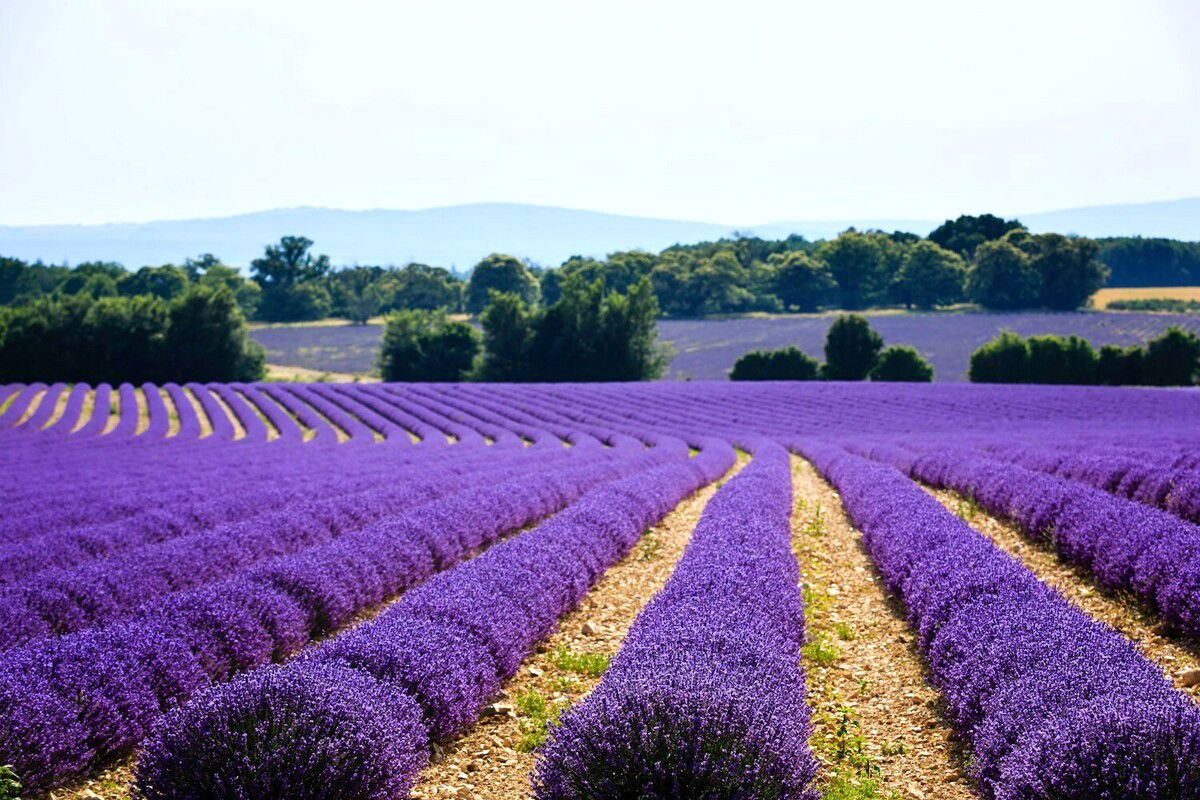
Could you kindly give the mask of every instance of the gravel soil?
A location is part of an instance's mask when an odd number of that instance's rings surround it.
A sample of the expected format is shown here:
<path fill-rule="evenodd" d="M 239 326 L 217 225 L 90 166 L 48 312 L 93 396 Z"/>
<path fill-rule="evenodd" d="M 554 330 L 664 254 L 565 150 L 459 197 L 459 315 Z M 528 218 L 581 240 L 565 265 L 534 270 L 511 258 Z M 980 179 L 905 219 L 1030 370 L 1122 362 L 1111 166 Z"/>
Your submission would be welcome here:
<path fill-rule="evenodd" d="M 804 583 L 808 640 L 805 650 L 805 666 L 810 703 L 814 709 L 813 749 L 822 763 L 822 786 L 832 797 L 973 799 L 962 752 L 942 714 L 941 696 L 927 682 L 924 664 L 897 599 L 888 595 L 860 541 L 861 534 L 848 521 L 838 495 L 808 462 L 793 458 L 793 477 L 795 501 L 793 546 L 799 560 Z"/>

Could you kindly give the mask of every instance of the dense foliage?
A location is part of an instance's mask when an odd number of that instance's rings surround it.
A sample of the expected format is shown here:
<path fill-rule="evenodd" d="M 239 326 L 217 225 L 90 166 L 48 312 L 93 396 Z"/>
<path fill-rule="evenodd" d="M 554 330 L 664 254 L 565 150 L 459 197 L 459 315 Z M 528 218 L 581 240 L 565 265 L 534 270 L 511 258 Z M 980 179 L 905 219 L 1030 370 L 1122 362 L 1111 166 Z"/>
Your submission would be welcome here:
<path fill-rule="evenodd" d="M 1098 257 L 1112 272 L 1106 285 L 1117 287 L 1161 286 L 1200 286 L 1200 242 L 1174 240 L 1161 238 L 1118 237 L 1097 240 L 1099 247 Z"/>
<path fill-rule="evenodd" d="M 394 312 L 386 318 L 378 365 L 384 381 L 425 382 L 457 382 L 467 378 L 473 368 L 480 349 L 480 334 L 466 322 L 448 320 L 445 311 L 403 310 Z"/>
<path fill-rule="evenodd" d="M 1114 300 L 1107 303 L 1106 309 L 1112 311 L 1127 311 L 1173 313 L 1200 313 L 1200 301 L 1196 300 L 1171 298 L 1134 298 L 1125 300 Z"/>
<path fill-rule="evenodd" d="M 753 350 L 738 358 L 729 374 L 730 380 L 739 381 L 805 381 L 818 379 L 820 370 L 819 362 L 793 346 L 789 346 L 775 350 Z"/>
<path fill-rule="evenodd" d="M 969 375 L 971 382 L 992 383 L 1087 384 L 1169 386 L 1190 386 L 1200 380 L 1200 336 L 1177 327 L 1172 327 L 1144 345 L 1123 348 L 1113 345 L 1103 345 L 1098 353 L 1087 340 L 1076 336 L 1065 337 L 1046 335 L 1023 338 L 1011 332 L 1004 332 L 978 349 L 971 357 Z"/>
<path fill-rule="evenodd" d="M 553 305 L 531 308 L 516 294 L 494 294 L 481 319 L 484 335 L 484 353 L 479 369 L 480 380 L 521 382 L 532 381 L 560 382 L 623 381 L 649 380 L 661 376 L 667 358 L 657 340 L 658 305 L 649 281 L 645 278 L 629 286 L 625 292 L 606 292 L 602 281 L 587 283 L 581 276 L 571 275 L 563 279 L 559 299 Z"/>
<path fill-rule="evenodd" d="M 730 381 L 784 380 L 789 381 L 822 380 L 859 381 L 869 378 L 874 381 L 911 382 L 930 382 L 933 377 L 933 369 L 915 348 L 905 345 L 884 348 L 883 338 L 872 327 L 865 317 L 858 315 L 843 315 L 835 319 L 826 334 L 825 349 L 826 362 L 821 364 L 792 345 L 774 350 L 753 350 L 738 358 L 729 374 Z"/>
<path fill-rule="evenodd" d="M 225 286 L 195 283 L 169 302 L 153 295 L 91 297 L 87 294 L 42 298 L 30 303 L 0 311 L 0 381 L 59 381 L 116 382 L 131 381 L 242 381 L 262 378 L 265 356 L 261 347 L 247 339 L 245 321 L 234 294 Z"/>

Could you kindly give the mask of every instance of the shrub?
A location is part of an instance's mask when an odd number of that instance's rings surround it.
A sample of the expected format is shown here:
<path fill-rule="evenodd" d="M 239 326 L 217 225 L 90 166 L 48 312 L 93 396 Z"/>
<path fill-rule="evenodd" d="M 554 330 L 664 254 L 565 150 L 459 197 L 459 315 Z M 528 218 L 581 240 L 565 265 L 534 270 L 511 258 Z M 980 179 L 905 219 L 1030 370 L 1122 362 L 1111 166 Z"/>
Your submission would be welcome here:
<path fill-rule="evenodd" d="M 1145 360 L 1146 350 L 1140 346 L 1132 346 L 1124 348 L 1114 345 L 1103 345 L 1099 353 L 1096 371 L 1097 383 L 1104 385 L 1141 385 L 1144 381 Z"/>
<path fill-rule="evenodd" d="M 998 336 L 981 346 L 971 355 L 968 374 L 970 382 L 981 383 L 1014 383 L 1023 382 L 1028 369 L 1029 349 L 1025 341 L 1018 335 L 1010 331 L 1003 331 Z"/>
<path fill-rule="evenodd" d="M 1146 384 L 1160 386 L 1177 386 L 1192 385 L 1196 382 L 1198 369 L 1200 371 L 1200 339 L 1195 334 L 1173 325 L 1157 338 L 1149 341 L 1146 346 L 1143 374 Z"/>
<path fill-rule="evenodd" d="M 881 353 L 877 363 L 870 373 L 870 380 L 882 382 L 932 382 L 934 372 L 933 368 L 914 347 L 906 345 L 887 346 Z"/>
<path fill-rule="evenodd" d="M 393 312 L 386 320 L 379 360 L 379 368 L 386 381 L 429 382 L 455 382 L 463 380 L 472 369 L 480 348 L 479 333 L 467 323 L 449 320 L 443 311 L 429 311 L 413 309 Z"/>
<path fill-rule="evenodd" d="M 235 294 L 225 285 L 193 285 L 169 307 L 163 350 L 166 370 L 179 381 L 252 381 L 260 379 L 264 374 L 265 352 L 261 346 L 248 339 L 245 321 Z"/>
<path fill-rule="evenodd" d="M 822 370 L 822 377 L 827 380 L 853 381 L 866 379 L 876 363 L 883 346 L 883 341 L 879 334 L 873 330 L 865 317 L 858 315 L 841 315 L 832 324 L 826 336 L 825 349 L 826 362 Z"/>
<path fill-rule="evenodd" d="M 788 347 L 775 350 L 755 350 L 742 355 L 735 363 L 730 373 L 730 380 L 739 381 L 806 381 L 817 380 L 819 373 L 819 362 L 794 347 Z"/>

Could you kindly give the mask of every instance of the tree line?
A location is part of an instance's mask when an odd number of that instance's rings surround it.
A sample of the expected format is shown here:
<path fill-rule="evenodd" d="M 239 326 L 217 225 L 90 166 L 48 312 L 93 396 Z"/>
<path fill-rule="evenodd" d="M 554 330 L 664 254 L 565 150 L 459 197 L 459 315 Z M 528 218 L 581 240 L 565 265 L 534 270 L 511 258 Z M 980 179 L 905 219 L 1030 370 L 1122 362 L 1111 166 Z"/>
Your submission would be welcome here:
<path fill-rule="evenodd" d="M 334 267 L 329 258 L 314 251 L 312 241 L 302 236 L 285 236 L 250 263 L 247 276 L 209 253 L 176 265 L 145 266 L 133 272 L 111 262 L 87 262 L 69 268 L 0 257 L 0 305 L 17 305 L 47 296 L 87 295 L 94 298 L 151 294 L 170 302 L 192 284 L 228 286 L 246 318 L 270 322 L 293 322 L 338 317 L 361 323 L 395 310 L 435 310 L 481 314 L 493 291 L 516 294 L 531 308 L 557 302 L 565 280 L 574 275 L 589 283 L 602 279 L 608 291 L 622 292 L 646 278 L 665 316 L 690 317 L 751 312 L 810 312 L 828 308 L 855 310 L 885 306 L 930 309 L 966 302 L 997 310 L 1040 308 L 1067 310 L 1080 308 L 1101 285 L 1136 285 L 1140 279 L 1162 284 L 1200 282 L 1200 243 L 1130 238 L 1098 240 L 1054 234 L 1030 234 L 1019 222 L 985 214 L 948 220 L 924 238 L 909 233 L 847 230 L 833 239 L 813 242 L 797 235 L 777 240 L 738 235 L 717 241 L 673 245 L 658 253 L 636 250 L 614 252 L 601 259 L 575 255 L 553 269 L 498 253 L 482 259 L 466 276 L 431 265 Z"/>
<path fill-rule="evenodd" d="M 150 293 L 128 296 L 92 296 L 86 293 L 41 297 L 16 307 L 0 308 L 0 382 L 62 381 L 83 382 L 253 381 L 263 377 L 265 354 L 260 346 L 248 340 L 245 320 L 234 293 L 228 286 L 197 283 L 169 301 Z"/>

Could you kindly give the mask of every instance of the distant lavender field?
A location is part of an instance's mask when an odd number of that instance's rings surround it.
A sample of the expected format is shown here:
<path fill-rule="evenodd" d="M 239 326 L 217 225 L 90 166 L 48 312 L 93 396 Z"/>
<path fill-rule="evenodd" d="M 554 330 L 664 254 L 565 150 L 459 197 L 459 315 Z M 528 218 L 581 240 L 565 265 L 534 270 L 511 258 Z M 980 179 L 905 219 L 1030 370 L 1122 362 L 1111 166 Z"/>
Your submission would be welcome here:
<path fill-rule="evenodd" d="M 1080 335 L 1098 345 L 1109 343 L 1123 345 L 1142 343 L 1174 323 L 1200 333 L 1200 315 L 1081 312 L 1077 313 L 964 313 L 867 315 L 888 344 L 911 344 L 923 353 L 935 367 L 935 380 L 948 382 L 965 381 L 970 352 L 1005 328 L 1023 335 L 1045 334 Z M 668 378 L 723 379 L 739 355 L 749 350 L 794 345 L 815 357 L 822 358 L 823 341 L 832 316 L 793 316 L 789 317 L 700 320 L 668 320 L 660 323 L 660 336 L 677 351 L 668 371 Z M 371 373 L 382 330 L 378 325 L 358 326 L 268 327 L 251 332 L 252 337 L 267 348 L 269 363 L 333 372 Z"/>

